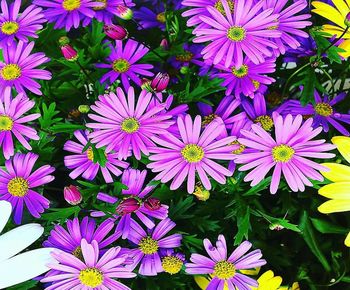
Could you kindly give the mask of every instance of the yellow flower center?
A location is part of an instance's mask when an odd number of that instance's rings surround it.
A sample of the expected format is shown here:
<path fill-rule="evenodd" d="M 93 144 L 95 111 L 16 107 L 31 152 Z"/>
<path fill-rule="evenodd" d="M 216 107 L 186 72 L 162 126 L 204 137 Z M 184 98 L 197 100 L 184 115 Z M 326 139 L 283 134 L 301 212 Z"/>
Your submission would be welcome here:
<path fill-rule="evenodd" d="M 184 262 L 180 259 L 174 256 L 167 256 L 162 259 L 162 266 L 165 272 L 170 274 L 172 275 L 177 273 L 181 270 L 183 263 Z"/>
<path fill-rule="evenodd" d="M 161 23 L 165 23 L 166 21 L 165 12 L 162 12 L 158 14 L 157 13 L 156 20 Z"/>
<path fill-rule="evenodd" d="M 214 5 L 214 6 L 222 15 L 226 16 L 225 9 L 224 11 L 224 7 L 221 0 L 218 0 Z M 234 4 L 232 0 L 228 0 L 227 3 L 230 9 L 231 13 L 234 11 Z"/>
<path fill-rule="evenodd" d="M 233 26 L 229 28 L 227 32 L 227 37 L 231 40 L 235 42 L 239 42 L 245 39 L 246 35 L 246 31 L 243 27 L 237 26 Z"/>
<path fill-rule="evenodd" d="M 11 179 L 7 186 L 8 191 L 12 196 L 17 197 L 22 197 L 26 195 L 28 191 L 29 187 L 28 181 L 25 179 L 21 177 L 16 177 L 12 179 Z"/>
<path fill-rule="evenodd" d="M 83 261 L 84 258 L 83 257 L 82 250 L 80 246 L 79 246 L 72 252 L 72 256 L 73 255 L 77 258 Z"/>
<path fill-rule="evenodd" d="M 10 35 L 15 34 L 19 29 L 19 24 L 17 22 L 13 21 L 5 21 L 1 26 L 1 31 L 3 34 Z"/>
<path fill-rule="evenodd" d="M 0 115 L 0 132 L 5 131 L 11 131 L 13 127 L 13 120 L 9 117 L 5 115 Z"/>
<path fill-rule="evenodd" d="M 252 82 L 255 88 L 255 90 L 258 90 L 260 86 L 260 82 L 253 80 L 252 81 Z"/>
<path fill-rule="evenodd" d="M 272 156 L 274 161 L 277 162 L 281 162 L 285 163 L 292 159 L 293 156 L 295 152 L 293 148 L 287 145 L 283 144 L 276 146 L 272 149 Z"/>
<path fill-rule="evenodd" d="M 238 78 L 242 78 L 248 75 L 249 69 L 247 65 L 243 65 L 238 69 L 237 69 L 234 67 L 232 67 L 232 74 Z"/>
<path fill-rule="evenodd" d="M 93 150 L 90 146 L 86 151 L 87 158 L 91 161 L 94 161 L 94 155 Z"/>
<path fill-rule="evenodd" d="M 240 154 L 245 150 L 246 146 L 240 143 L 236 140 L 232 142 L 231 141 L 230 145 L 239 145 L 239 148 L 235 150 L 232 151 L 233 154 Z"/>
<path fill-rule="evenodd" d="M 7 80 L 11 80 L 18 79 L 21 75 L 21 68 L 16 64 L 7 64 L 0 70 L 0 74 L 3 79 L 9 81 Z"/>
<path fill-rule="evenodd" d="M 81 4 L 81 1 L 79 0 L 63 0 L 62 6 L 65 10 L 69 12 L 77 9 L 80 8 Z"/>
<path fill-rule="evenodd" d="M 186 51 L 182 54 L 180 54 L 176 56 L 176 60 L 182 62 L 189 62 L 191 61 L 193 57 L 193 53 L 189 52 L 191 51 Z"/>
<path fill-rule="evenodd" d="M 326 117 L 327 117 L 333 114 L 333 109 L 330 104 L 326 103 L 317 103 L 314 108 L 315 112 L 319 115 Z"/>
<path fill-rule="evenodd" d="M 153 254 L 157 252 L 159 247 L 157 241 L 152 239 L 151 237 L 146 237 L 140 240 L 139 247 L 142 252 L 143 253 L 147 255 Z"/>
<path fill-rule="evenodd" d="M 80 282 L 85 286 L 87 286 L 93 288 L 100 286 L 103 282 L 104 276 L 103 278 L 103 273 L 99 270 L 95 268 L 87 268 L 85 269 L 80 271 L 79 278 Z"/>
<path fill-rule="evenodd" d="M 125 132 L 130 134 L 135 132 L 139 130 L 140 125 L 137 119 L 130 117 L 132 118 L 128 118 L 124 119 L 121 125 L 121 129 Z"/>
<path fill-rule="evenodd" d="M 93 10 L 97 11 L 104 10 L 107 6 L 107 0 L 95 0 L 95 2 L 99 2 L 103 4 L 102 5 L 97 7 L 93 7 Z"/>
<path fill-rule="evenodd" d="M 123 59 L 118 59 L 114 61 L 112 66 L 113 70 L 119 73 L 123 73 L 129 70 L 130 66 L 130 64 L 127 60 Z"/>
<path fill-rule="evenodd" d="M 181 153 L 185 160 L 190 163 L 194 163 L 198 162 L 202 160 L 204 156 L 204 152 L 203 148 L 195 144 L 187 144 L 181 151 Z"/>
<path fill-rule="evenodd" d="M 274 124 L 272 118 L 270 116 L 266 115 L 261 115 L 263 116 L 259 116 L 253 121 L 256 123 L 260 123 L 261 126 L 264 130 L 269 131 L 271 130 Z"/>
<path fill-rule="evenodd" d="M 202 123 L 202 127 L 204 127 L 209 124 L 216 118 L 219 117 L 215 114 L 211 114 L 209 115 L 204 117 Z"/>
<path fill-rule="evenodd" d="M 236 271 L 235 266 L 231 263 L 227 261 L 224 260 L 224 261 L 217 262 L 215 266 L 214 267 L 214 271 L 213 275 L 219 278 L 220 279 L 227 279 L 231 278 L 235 275 Z"/>
<path fill-rule="evenodd" d="M 197 182 L 193 194 L 194 195 L 196 196 L 198 200 L 203 201 L 205 201 L 209 199 L 210 197 L 210 192 L 203 187 L 201 183 L 202 182 Z"/>

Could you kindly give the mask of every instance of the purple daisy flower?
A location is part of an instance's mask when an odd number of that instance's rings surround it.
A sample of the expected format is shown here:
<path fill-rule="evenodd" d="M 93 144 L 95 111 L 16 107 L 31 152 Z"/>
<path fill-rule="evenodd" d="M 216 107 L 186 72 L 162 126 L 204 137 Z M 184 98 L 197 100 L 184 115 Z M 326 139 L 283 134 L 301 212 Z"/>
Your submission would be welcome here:
<path fill-rule="evenodd" d="M 185 260 L 185 255 L 181 253 L 177 253 L 172 249 L 162 249 L 161 251 L 160 249 L 160 254 L 163 271 L 172 275 L 179 273 L 183 267 Z"/>
<path fill-rule="evenodd" d="M 92 18 L 95 16 L 95 12 L 92 8 L 98 8 L 104 5 L 102 2 L 93 0 L 54 0 L 50 1 L 46 0 L 34 0 L 33 4 L 46 8 L 44 11 L 44 14 L 49 23 L 55 23 L 54 29 L 65 28 L 66 31 L 68 31 L 73 27 L 78 28 L 82 19 L 88 18 Z M 84 23 L 85 26 L 89 23 Z"/>
<path fill-rule="evenodd" d="M 223 235 L 219 235 L 216 243 L 216 247 L 207 239 L 203 240 L 204 247 L 210 258 L 196 253 L 192 254 L 190 260 L 193 263 L 186 263 L 186 272 L 193 275 L 204 274 L 209 274 L 213 277 L 208 285 L 207 289 L 223 290 L 225 286 L 229 289 L 247 290 L 258 286 L 258 282 L 251 278 L 240 273 L 240 270 L 246 270 L 259 267 L 266 264 L 265 260 L 261 259 L 262 255 L 261 250 L 255 250 L 247 254 L 252 245 L 250 242 L 246 241 L 239 245 L 228 258 L 227 255 L 227 247 L 225 238 Z"/>
<path fill-rule="evenodd" d="M 32 173 L 32 169 L 39 156 L 32 153 L 22 154 L 18 153 L 11 159 L 5 161 L 5 170 L 0 168 L 0 200 L 6 200 L 11 203 L 14 210 L 14 220 L 16 224 L 20 224 L 22 220 L 23 209 L 24 205 L 26 206 L 32 216 L 39 218 L 45 209 L 49 208 L 50 201 L 37 192 L 32 189 L 51 182 L 54 178 L 51 174 L 55 169 L 48 165 L 42 166 Z"/>
<path fill-rule="evenodd" d="M 134 16 L 137 21 L 138 21 L 139 25 L 138 29 L 142 29 L 159 28 L 164 31 L 166 26 L 166 19 L 164 5 L 161 1 L 161 3 L 158 3 L 154 6 L 153 7 L 154 11 L 144 6 L 134 12 Z"/>
<path fill-rule="evenodd" d="M 28 6 L 22 13 L 19 13 L 20 8 L 21 4 L 21 0 L 15 0 L 9 7 L 6 0 L 1 0 L 0 26 L 0 47 L 11 46 L 16 38 L 17 39 L 27 43 L 29 37 L 36 38 L 38 37 L 36 33 L 39 30 L 43 28 L 42 23 L 47 22 L 42 13 L 42 9 L 32 5 Z"/>
<path fill-rule="evenodd" d="M 123 239 L 127 238 L 130 232 L 130 224 L 134 213 L 138 218 L 147 228 L 152 229 L 155 225 L 153 218 L 162 220 L 168 217 L 168 206 L 161 204 L 158 198 L 147 197 L 155 187 L 147 185 L 144 187 L 145 178 L 147 174 L 146 170 L 141 171 L 134 169 L 126 169 L 123 174 L 121 182 L 129 188 L 127 189 L 122 189 L 122 194 L 129 196 L 125 198 L 117 205 L 115 218 L 121 218 L 118 222 L 116 231 Z M 115 204 L 118 200 L 118 199 L 104 193 L 99 193 L 97 198 L 108 203 Z M 104 212 L 94 212 L 92 216 L 104 216 Z"/>
<path fill-rule="evenodd" d="M 151 77 L 154 73 L 147 71 L 153 68 L 153 66 L 149 64 L 136 64 L 136 62 L 142 58 L 150 50 L 143 45 L 133 40 L 129 39 L 123 48 L 123 41 L 116 41 L 116 47 L 111 46 L 111 53 L 107 59 L 108 63 L 107 64 L 101 63 L 95 66 L 99 68 L 104 68 L 113 69 L 107 73 L 101 78 L 101 82 L 105 82 L 108 78 L 111 84 L 115 82 L 119 77 L 125 90 L 128 90 L 130 86 L 129 78 L 135 83 L 139 86 L 141 86 L 141 79 L 137 74 Z"/>
<path fill-rule="evenodd" d="M 274 39 L 278 47 L 276 55 L 277 57 L 279 53 L 284 54 L 287 48 L 297 49 L 301 45 L 297 38 L 297 37 L 308 38 L 309 36 L 307 33 L 301 30 L 306 27 L 312 25 L 312 22 L 304 20 L 311 18 L 311 14 L 307 14 L 295 15 L 301 12 L 308 6 L 308 2 L 304 0 L 295 1 L 291 4 L 289 4 L 288 0 L 266 0 L 265 2 L 264 9 L 274 8 L 274 13 L 279 15 L 279 17 L 275 19 L 278 23 L 268 29 L 274 29 L 279 31 L 282 33 L 280 38 Z"/>
<path fill-rule="evenodd" d="M 227 68 L 223 65 L 219 64 L 215 66 L 220 71 L 214 75 L 225 80 L 220 84 L 226 88 L 226 95 L 229 95 L 233 92 L 238 99 L 242 93 L 246 96 L 253 97 L 261 91 L 264 91 L 265 89 L 264 85 L 268 85 L 276 81 L 271 77 L 267 76 L 266 74 L 275 72 L 276 63 L 275 62 L 276 60 L 272 58 L 266 59 L 263 63 L 257 64 L 253 63 L 247 56 L 244 60 L 242 65 L 238 69 L 234 66 Z"/>
<path fill-rule="evenodd" d="M 43 95 L 40 90 L 41 86 L 33 79 L 51 80 L 51 73 L 45 70 L 40 69 L 36 69 L 36 67 L 50 60 L 42 52 L 30 54 L 34 46 L 34 42 L 27 44 L 21 41 L 19 41 L 18 45 L 5 46 L 2 52 L 3 52 L 4 62 L 0 61 L 0 95 L 7 86 L 15 88 L 18 93 L 25 93 L 25 89 L 27 89 L 33 93 L 39 95 Z"/>
<path fill-rule="evenodd" d="M 82 175 L 82 177 L 88 180 L 94 180 L 99 170 L 101 170 L 103 176 L 105 181 L 109 183 L 113 182 L 113 178 L 111 174 L 118 176 L 122 174 L 122 172 L 119 168 L 125 169 L 130 165 L 126 162 L 118 160 L 118 153 L 105 153 L 106 159 L 105 164 L 101 164 L 98 162 L 94 162 L 94 152 L 92 147 L 88 147 L 86 151 L 83 150 L 87 145 L 89 141 L 88 136 L 87 138 L 88 131 L 78 131 L 73 132 L 75 136 L 81 144 L 70 140 L 66 142 L 63 149 L 69 152 L 76 153 L 73 155 L 69 155 L 64 157 L 64 162 L 66 167 L 70 169 L 74 169 L 69 175 L 72 179 L 76 179 L 78 176 Z"/>
<path fill-rule="evenodd" d="M 177 122 L 178 128 L 180 135 L 180 139 L 169 133 L 161 138 L 153 137 L 152 140 L 160 146 L 151 148 L 149 152 L 155 153 L 148 158 L 152 161 L 146 166 L 154 172 L 160 172 L 154 179 L 165 183 L 173 179 L 169 189 L 174 190 L 179 188 L 187 177 L 187 189 L 189 193 L 193 193 L 195 186 L 196 173 L 197 173 L 203 185 L 207 190 L 211 190 L 211 184 L 208 175 L 221 184 L 225 184 L 226 180 L 225 176 L 230 176 L 233 174 L 227 169 L 212 160 L 233 160 L 234 156 L 230 153 L 237 148 L 237 145 L 228 145 L 235 140 L 235 137 L 228 137 L 217 140 L 215 140 L 225 129 L 225 125 L 221 119 L 217 118 L 213 121 L 201 133 L 202 123 L 201 116 L 197 116 L 193 122 L 190 115 L 186 115 L 186 118 L 178 117 Z"/>
<path fill-rule="evenodd" d="M 289 114 L 285 118 L 275 113 L 274 117 L 275 135 L 275 140 L 271 135 L 258 125 L 254 124 L 251 126 L 252 131 L 246 131 L 242 130 L 243 137 L 237 140 L 245 146 L 256 150 L 259 152 L 246 154 L 244 153 L 236 156 L 235 163 L 245 164 L 238 169 L 242 171 L 253 169 L 244 179 L 244 181 L 252 181 L 251 186 L 257 185 L 260 181 L 264 179 L 267 173 L 273 168 L 272 180 L 270 186 L 270 191 L 273 195 L 277 192 L 282 172 L 289 187 L 295 192 L 305 190 L 305 186 L 313 186 L 309 179 L 324 181 L 323 176 L 317 171 L 329 171 L 326 167 L 306 158 L 333 158 L 336 154 L 324 153 L 335 148 L 332 144 L 325 143 L 325 140 L 311 140 L 315 137 L 322 131 L 322 128 L 313 129 L 312 124 L 314 119 L 309 119 L 302 125 L 303 118 L 300 114 L 294 118 Z"/>
<path fill-rule="evenodd" d="M 253 1 L 240 0 L 236 0 L 234 8 L 232 12 L 226 0 L 221 0 L 226 15 L 221 14 L 220 11 L 208 5 L 207 9 L 211 16 L 199 16 L 200 20 L 209 25 L 209 28 L 201 28 L 194 31 L 197 37 L 192 41 L 196 43 L 211 42 L 202 51 L 204 60 L 213 57 L 214 66 L 224 60 L 224 66 L 228 68 L 234 65 L 236 69 L 242 68 L 244 57 L 245 54 L 254 64 L 264 63 L 266 57 L 271 57 L 272 53 L 271 49 L 277 48 L 276 44 L 268 38 L 276 38 L 281 36 L 281 32 L 267 29 L 276 24 L 277 14 L 273 14 L 273 9 L 267 9 L 261 12 L 264 1 L 253 4 Z"/>
<path fill-rule="evenodd" d="M 153 230 L 146 232 L 139 224 L 134 221 L 131 221 L 130 226 L 131 230 L 127 238 L 139 247 L 129 251 L 131 257 L 133 257 L 133 264 L 129 266 L 133 269 L 140 263 L 140 267 L 138 273 L 145 276 L 154 276 L 163 271 L 162 263 L 160 255 L 160 251 L 176 248 L 181 246 L 182 234 L 175 234 L 165 237 L 176 225 L 175 223 L 168 218 L 166 218 L 159 223 Z"/>
<path fill-rule="evenodd" d="M 142 91 L 138 98 L 136 106 L 135 105 L 135 96 L 133 87 L 129 87 L 127 99 L 122 89 L 118 86 L 116 94 L 112 92 L 108 94 L 99 96 L 99 100 L 90 108 L 98 114 L 89 114 L 89 117 L 97 123 L 88 123 L 87 127 L 97 130 L 89 135 L 92 143 L 97 143 L 96 148 L 106 146 L 106 153 L 114 149 L 119 149 L 117 154 L 119 159 L 127 159 L 130 148 L 137 160 L 141 160 L 141 152 L 148 156 L 150 146 L 155 146 L 150 137 L 160 134 L 167 134 L 167 129 L 173 122 L 168 120 L 172 116 L 165 114 L 157 114 L 165 109 L 165 104 L 156 106 L 149 110 L 147 108 L 152 98 L 152 94 Z"/>
<path fill-rule="evenodd" d="M 225 96 L 218 105 L 216 110 L 214 111 L 212 106 L 208 104 L 200 102 L 197 105 L 203 120 L 202 123 L 202 127 L 204 127 L 211 123 L 214 120 L 219 117 L 225 123 L 226 130 L 223 130 L 219 137 L 220 138 L 226 137 L 228 135 L 227 132 L 232 128 L 233 124 L 239 120 L 246 118 L 245 113 L 241 113 L 234 115 L 232 114 L 241 104 L 240 100 L 232 96 Z"/>
<path fill-rule="evenodd" d="M 1 146 L 5 158 L 9 159 L 14 153 L 13 135 L 27 150 L 31 150 L 32 148 L 26 139 L 39 140 L 39 136 L 38 136 L 36 131 L 32 128 L 23 124 L 34 120 L 40 117 L 40 114 L 31 114 L 23 117 L 24 114 L 34 107 L 35 103 L 34 101 L 30 101 L 27 97 L 22 94 L 18 94 L 13 100 L 11 97 L 11 88 L 7 87 L 4 92 L 4 96 L 0 98 L 0 148 Z"/>
<path fill-rule="evenodd" d="M 185 43 L 183 46 L 183 51 L 175 56 L 173 57 L 169 60 L 173 67 L 179 70 L 183 67 L 187 67 L 192 63 L 200 67 L 200 69 L 203 65 L 202 57 L 201 52 L 204 47 L 204 46 L 200 45 L 196 45 Z"/>
<path fill-rule="evenodd" d="M 52 282 L 52 285 L 45 288 L 47 290 L 60 289 L 64 290 L 73 289 L 83 289 L 90 290 L 94 289 L 99 290 L 107 289 L 124 290 L 129 290 L 131 289 L 115 279 L 118 278 L 132 278 L 136 276 L 136 274 L 131 272 L 129 268 L 125 267 L 128 263 L 129 255 L 120 255 L 121 249 L 120 247 L 116 247 L 110 248 L 100 259 L 100 253 L 97 241 L 93 240 L 90 245 L 85 239 L 82 239 L 81 246 L 82 260 L 81 260 L 73 255 L 62 251 L 54 251 L 52 255 L 58 263 L 47 264 L 50 269 L 51 269 L 41 281 L 43 283 Z"/>
<path fill-rule="evenodd" d="M 283 62 L 287 63 L 289 62 L 293 62 L 298 63 L 303 58 L 308 58 L 317 54 L 316 53 L 317 48 L 316 43 L 313 38 L 310 35 L 308 38 L 296 37 L 297 41 L 302 44 L 297 48 L 295 49 L 287 49 L 286 53 L 283 59 Z"/>
<path fill-rule="evenodd" d="M 280 114 L 284 115 L 291 114 L 294 116 L 300 114 L 305 118 L 313 117 L 313 127 L 315 128 L 321 125 L 325 133 L 329 131 L 329 124 L 332 126 L 342 134 L 348 136 L 350 135 L 349 131 L 339 122 L 343 122 L 350 125 L 350 114 L 342 114 L 335 111 L 335 105 L 341 101 L 347 96 L 346 92 L 339 94 L 335 98 L 331 99 L 326 95 L 322 98 L 319 93 L 315 89 L 314 96 L 315 103 L 303 106 L 299 100 L 290 100 L 284 103 L 279 109 Z"/>
<path fill-rule="evenodd" d="M 88 243 L 92 243 L 94 239 L 97 243 L 97 245 L 100 250 L 105 248 L 118 239 L 119 235 L 115 233 L 107 237 L 114 227 L 114 222 L 111 220 L 106 220 L 96 227 L 96 223 L 94 219 L 88 217 L 84 217 L 80 224 L 78 218 L 74 218 L 73 220 L 66 220 L 67 230 L 60 225 L 56 225 L 52 231 L 51 229 L 50 235 L 46 241 L 44 241 L 43 246 L 55 248 L 74 255 L 75 257 L 80 258 L 82 257 L 81 246 L 82 239 L 85 239 Z"/>

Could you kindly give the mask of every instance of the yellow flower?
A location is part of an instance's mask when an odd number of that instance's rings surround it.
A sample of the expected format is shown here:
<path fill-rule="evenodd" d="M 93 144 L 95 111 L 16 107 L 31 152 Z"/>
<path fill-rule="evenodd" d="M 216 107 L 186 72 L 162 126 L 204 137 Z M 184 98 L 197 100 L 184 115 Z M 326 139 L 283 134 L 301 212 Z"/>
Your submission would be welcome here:
<path fill-rule="evenodd" d="M 333 163 L 325 163 L 324 166 L 328 167 L 331 170 L 327 172 L 321 172 L 326 178 L 333 182 L 333 183 L 326 185 L 319 189 L 319 194 L 331 199 L 321 205 L 318 209 L 321 213 L 329 214 L 330 213 L 339 212 L 350 211 L 350 167 L 341 164 Z M 350 163 L 350 137 L 338 136 L 332 138 L 332 143 L 336 145 L 338 150 L 345 159 L 346 161 Z M 350 247 L 350 232 L 345 241 L 346 246 Z"/>
<path fill-rule="evenodd" d="M 332 0 L 334 7 L 328 4 L 320 1 L 313 1 L 312 5 L 316 8 L 311 11 L 329 20 L 335 24 L 333 25 L 327 24 L 323 25 L 323 31 L 330 34 L 331 36 L 335 35 L 339 38 L 344 32 L 347 28 L 346 19 L 347 16 L 350 11 L 350 0 Z M 341 53 L 340 54 L 344 57 L 350 57 L 350 28 L 343 36 L 344 42 L 338 46 L 346 51 Z"/>

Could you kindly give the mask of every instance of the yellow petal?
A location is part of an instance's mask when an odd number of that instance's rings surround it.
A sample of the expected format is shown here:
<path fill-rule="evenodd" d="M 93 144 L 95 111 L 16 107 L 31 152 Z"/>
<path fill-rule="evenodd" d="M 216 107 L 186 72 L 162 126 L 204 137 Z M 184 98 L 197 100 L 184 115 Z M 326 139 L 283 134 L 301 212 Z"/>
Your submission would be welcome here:
<path fill-rule="evenodd" d="M 328 198 L 335 199 L 341 199 L 348 200 L 350 203 L 350 182 L 336 182 L 324 186 L 319 189 L 319 194 Z"/>
<path fill-rule="evenodd" d="M 265 272 L 258 278 L 257 282 L 258 280 L 259 284 L 265 282 L 274 277 L 274 272 L 271 270 Z"/>
<path fill-rule="evenodd" d="M 345 28 L 345 22 L 344 24 L 345 17 L 343 17 L 341 13 L 336 9 L 334 7 L 322 2 L 316 1 L 315 1 L 311 3 L 317 9 L 314 9 L 311 11 L 335 23 L 340 26 Z"/>
<path fill-rule="evenodd" d="M 347 40 L 343 42 L 343 43 L 339 45 L 339 48 L 341 48 L 345 50 L 345 52 L 341 52 L 340 55 L 345 58 L 348 58 L 350 55 L 350 41 L 348 38 Z M 349 162 L 348 158 L 347 161 Z"/>
<path fill-rule="evenodd" d="M 349 211 L 350 209 L 350 200 L 344 200 L 339 199 L 335 200 L 330 200 L 324 203 L 318 207 L 318 210 L 322 213 L 328 214 L 331 213 Z"/>
<path fill-rule="evenodd" d="M 256 268 L 249 270 L 240 270 L 241 273 L 247 275 L 255 275 L 259 274 L 260 268 L 259 266 L 258 268 Z"/>
<path fill-rule="evenodd" d="M 205 290 L 207 287 L 210 281 L 206 278 L 202 276 L 194 276 L 194 279 L 198 286 L 203 290 Z"/>
<path fill-rule="evenodd" d="M 343 35 L 345 29 L 341 27 L 333 25 L 328 24 L 324 24 L 322 27 L 322 31 L 331 35 L 329 37 L 336 35 L 337 39 L 338 38 Z M 349 38 L 349 36 L 347 32 L 342 38 Z"/>
<path fill-rule="evenodd" d="M 350 183 L 350 167 L 345 165 L 334 163 L 323 163 L 322 165 L 330 169 L 330 171 L 321 171 L 320 173 L 325 177 L 331 181 L 334 182 L 345 181 L 349 181 Z"/>
<path fill-rule="evenodd" d="M 298 282 L 294 282 L 292 286 L 291 290 L 300 290 L 300 287 Z"/>
<path fill-rule="evenodd" d="M 343 0 L 332 0 L 332 1 L 337 9 L 342 15 L 344 18 L 344 20 L 347 14 L 350 10 L 349 8 Z"/>
<path fill-rule="evenodd" d="M 345 240 L 345 242 L 344 242 L 347 247 L 350 247 L 350 232 L 349 232 Z"/>
<path fill-rule="evenodd" d="M 340 136 L 336 136 L 332 138 L 332 143 L 336 145 L 338 150 L 345 159 L 350 163 L 350 137 Z"/>

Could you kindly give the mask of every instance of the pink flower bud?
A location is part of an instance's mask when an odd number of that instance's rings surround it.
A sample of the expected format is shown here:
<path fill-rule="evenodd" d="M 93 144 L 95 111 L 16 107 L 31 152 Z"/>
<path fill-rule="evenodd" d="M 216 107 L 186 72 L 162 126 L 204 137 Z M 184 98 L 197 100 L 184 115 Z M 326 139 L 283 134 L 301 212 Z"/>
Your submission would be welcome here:
<path fill-rule="evenodd" d="M 344 22 L 347 27 L 350 27 L 350 11 L 346 16 Z"/>
<path fill-rule="evenodd" d="M 123 27 L 119 25 L 116 25 L 113 24 L 109 25 L 104 25 L 104 31 L 107 36 L 115 40 L 123 40 L 127 38 L 128 36 L 128 31 Z"/>
<path fill-rule="evenodd" d="M 76 205 L 80 204 L 82 200 L 82 196 L 77 186 L 71 185 L 67 187 L 64 187 L 64 198 L 68 203 L 72 205 Z"/>
<path fill-rule="evenodd" d="M 160 46 L 164 48 L 166 50 L 170 49 L 169 48 L 169 44 L 167 40 L 167 38 L 166 40 L 165 38 L 161 40 Z"/>
<path fill-rule="evenodd" d="M 133 11 L 129 8 L 125 6 L 121 5 L 118 5 L 116 9 L 117 9 L 117 16 L 118 16 L 122 19 L 127 20 L 131 20 L 133 16 Z"/>
<path fill-rule="evenodd" d="M 166 73 L 158 73 L 154 78 L 151 83 L 151 85 L 150 85 L 153 90 L 153 91 L 157 92 L 161 92 L 165 90 L 167 88 L 170 78 L 168 74 Z"/>
<path fill-rule="evenodd" d="M 65 59 L 69 61 L 76 61 L 78 58 L 78 54 L 77 52 L 71 45 L 67 44 L 62 46 L 61 47 L 61 51 Z"/>
<path fill-rule="evenodd" d="M 161 204 L 160 200 L 156 198 L 151 197 L 147 199 L 144 203 L 144 205 L 147 209 L 152 210 L 156 210 L 160 209 L 161 205 Z"/>
<path fill-rule="evenodd" d="M 140 206 L 140 201 L 135 198 L 127 198 L 123 200 L 122 200 L 120 204 L 117 206 L 116 211 L 119 215 L 125 215 L 134 212 L 138 210 Z"/>

